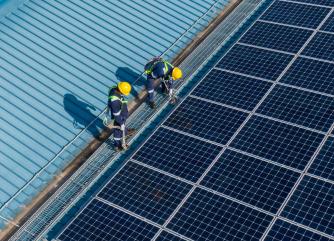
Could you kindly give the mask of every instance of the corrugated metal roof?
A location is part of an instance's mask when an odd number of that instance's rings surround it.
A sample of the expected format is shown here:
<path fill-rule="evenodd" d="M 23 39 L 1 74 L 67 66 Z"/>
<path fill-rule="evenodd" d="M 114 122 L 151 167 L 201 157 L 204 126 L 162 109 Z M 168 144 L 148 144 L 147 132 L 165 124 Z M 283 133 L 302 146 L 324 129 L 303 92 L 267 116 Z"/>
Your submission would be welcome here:
<path fill-rule="evenodd" d="M 126 80 L 132 82 L 140 76 L 143 66 L 148 59 L 161 53 L 167 49 L 198 19 L 217 1 L 210 0 L 158 0 L 154 1 L 100 0 L 48 0 L 44 1 L 32 0 L 26 2 L 10 14 L 0 20 L 0 177 L 0 208 L 44 166 L 51 160 L 86 126 L 105 108 L 107 88 L 119 80 Z M 52 176 L 59 169 L 68 162 L 87 141 L 103 127 L 100 121 L 88 128 L 89 133 L 82 136 L 79 142 L 72 146 L 61 156 L 60 160 L 26 190 L 24 195 L 6 210 L 6 219 L 16 214 L 16 207 L 30 200 Z M 169 54 L 170 59 L 189 43 L 194 36 L 206 26 L 198 25 L 176 44 Z M 229 1 L 221 1 L 215 8 L 216 12 L 206 16 L 207 20 L 212 19 Z M 144 82 L 135 83 L 135 92 L 141 90 Z"/>

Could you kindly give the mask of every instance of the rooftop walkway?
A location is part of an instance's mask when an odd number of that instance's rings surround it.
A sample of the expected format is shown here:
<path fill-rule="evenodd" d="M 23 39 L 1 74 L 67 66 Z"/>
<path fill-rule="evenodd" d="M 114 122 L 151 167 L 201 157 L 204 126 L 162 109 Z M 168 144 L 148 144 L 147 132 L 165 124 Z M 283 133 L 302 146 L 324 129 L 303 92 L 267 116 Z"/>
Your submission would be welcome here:
<path fill-rule="evenodd" d="M 101 120 L 92 122 L 105 109 L 107 89 L 120 80 L 126 80 L 134 84 L 133 96 L 143 88 L 144 81 L 141 75 L 143 64 L 152 57 L 164 53 L 167 59 L 173 59 L 227 5 L 229 0 L 173 0 L 139 1 L 117 0 L 46 0 L 42 1 L 36 0 L 0 0 L 0 218 L 0 228 L 17 214 L 22 207 L 33 199 L 49 181 L 73 159 L 103 128 Z"/>

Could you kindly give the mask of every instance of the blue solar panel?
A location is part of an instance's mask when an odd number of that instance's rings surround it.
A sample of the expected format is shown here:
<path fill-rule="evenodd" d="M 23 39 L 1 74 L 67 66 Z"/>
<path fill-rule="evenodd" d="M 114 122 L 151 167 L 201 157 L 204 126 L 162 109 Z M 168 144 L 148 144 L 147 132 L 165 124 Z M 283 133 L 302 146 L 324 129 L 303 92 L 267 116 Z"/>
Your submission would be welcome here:
<path fill-rule="evenodd" d="M 76 218 L 63 232 L 59 237 L 59 240 L 66 241 L 73 241 L 112 240 L 117 240 L 121 241 L 128 240 L 137 240 L 148 241 L 152 239 L 159 229 L 156 227 L 132 216 L 110 206 L 100 201 L 93 200 Z"/>
<path fill-rule="evenodd" d="M 172 234 L 165 231 L 163 231 L 158 237 L 156 240 L 157 241 L 183 241 L 185 240 Z"/>
<path fill-rule="evenodd" d="M 262 15 L 261 19 L 275 22 L 280 23 L 287 24 L 304 27 L 312 28 L 316 29 L 330 11 L 329 8 L 314 6 L 306 5 L 298 3 L 287 2 L 283 1 L 275 1 L 271 7 Z"/>
<path fill-rule="evenodd" d="M 192 93 L 193 95 L 211 100 L 244 109 L 248 110 L 252 110 L 269 89 L 272 84 L 268 82 L 255 79 L 223 71 L 217 69 L 213 69 L 202 81 L 196 88 Z"/>
<path fill-rule="evenodd" d="M 254 240 L 258 241 L 272 219 L 269 215 L 262 213 L 258 211 L 237 203 L 201 189 L 196 189 L 167 226 L 169 228 L 187 237 L 197 241 L 218 240 L 245 240 L 250 241 Z"/>
<path fill-rule="evenodd" d="M 217 67 L 230 70 L 249 75 L 268 79 L 275 80 L 281 73 L 289 63 L 293 57 L 292 55 L 284 54 L 256 48 L 240 45 L 236 44 L 227 54 L 217 65 Z"/>
<path fill-rule="evenodd" d="M 329 17 L 321 28 L 321 30 L 330 32 L 334 32 L 334 13 L 332 13 L 330 17 Z"/>
<path fill-rule="evenodd" d="M 164 124 L 168 126 L 212 141 L 214 141 L 225 145 L 246 118 L 248 114 L 246 113 L 201 100 L 189 97 L 182 103 L 166 121 Z"/>
<path fill-rule="evenodd" d="M 247 32 L 241 39 L 239 42 L 245 43 L 258 46 L 290 52 L 297 53 L 301 48 L 313 32 L 314 31 L 297 28 L 290 27 L 274 24 L 263 22 L 256 22 Z"/>
<path fill-rule="evenodd" d="M 299 185 L 291 198 L 282 212 L 282 216 L 283 216 L 291 220 L 295 221 L 319 231 L 332 235 L 334 234 L 334 207 L 333 203 L 334 197 L 334 185 L 308 176 L 305 176 Z"/>
<path fill-rule="evenodd" d="M 308 172 L 312 174 L 317 175 L 321 177 L 329 179 L 333 181 L 334 181 L 334 138 L 330 136 L 312 164 Z"/>
<path fill-rule="evenodd" d="M 327 132 L 334 121 L 334 98 L 325 96 L 288 87 L 282 86 L 276 86 L 261 105 L 258 110 L 259 113 L 294 123 Z"/>
<path fill-rule="evenodd" d="M 319 61 L 310 59 L 302 58 L 297 58 L 295 62 L 292 65 L 287 72 L 283 77 L 280 82 L 301 87 L 326 93 L 334 95 L 334 64 Z"/>
<path fill-rule="evenodd" d="M 310 131 L 271 120 L 256 116 L 253 116 L 247 123 L 231 144 L 231 146 L 236 148 L 268 159 L 282 164 L 303 170 L 320 143 L 324 136 L 320 134 Z"/>
<path fill-rule="evenodd" d="M 280 241 L 284 240 L 295 241 L 330 241 L 330 239 L 305 229 L 286 222 L 281 220 L 277 220 L 274 225 L 271 229 L 266 238 L 265 241 Z"/>
<path fill-rule="evenodd" d="M 302 55 L 310 56 L 316 58 L 332 61 L 334 61 L 334 34 L 324 33 L 317 33 L 315 36 L 307 46 L 302 53 Z"/>
<path fill-rule="evenodd" d="M 244 155 L 227 149 L 219 160 L 205 177 L 201 184 L 212 189 L 268 211 L 275 213 L 284 201 L 299 176 L 299 174 L 293 171 Z"/>
<path fill-rule="evenodd" d="M 334 59 L 334 36 L 319 31 L 301 54 L 311 57 L 294 57 L 314 31 L 297 27 L 317 28 L 331 9 L 302 3 L 328 4 L 333 5 L 334 0 L 308 0 L 282 1 L 276 0 L 262 16 L 263 21 L 257 21 L 226 54 L 193 91 L 180 103 L 160 126 L 147 139 L 120 171 L 115 174 L 90 203 L 67 227 L 60 236 L 60 240 L 151 240 L 155 238 L 160 241 L 213 240 L 285 240 L 327 241 L 329 239 L 307 228 L 311 228 L 328 235 L 334 235 L 334 185 L 314 177 L 314 175 L 334 181 L 334 137 L 330 137 L 320 149 L 324 135 L 315 130 L 327 132 L 334 121 L 334 89 L 334 64 L 312 58 Z M 328 32 L 333 26 L 333 15 L 322 28 Z M 247 116 L 262 101 L 254 115 L 242 126 Z M 312 164 L 300 183 L 299 179 L 311 160 Z M 272 90 L 273 84 L 282 74 L 287 71 Z M 235 135 L 230 146 L 222 148 Z M 191 185 L 185 179 L 197 184 Z M 235 108 L 247 110 L 241 112 Z M 320 152 L 313 158 L 319 148 Z M 277 219 L 272 223 L 275 214 Z"/>
<path fill-rule="evenodd" d="M 168 130 L 164 128 L 160 128 L 139 150 L 133 158 L 139 161 L 175 175 L 189 180 L 195 182 L 204 172 L 220 151 L 221 147 L 172 131 Z"/>
<path fill-rule="evenodd" d="M 176 207 L 190 190 L 191 186 L 178 180 L 165 175 L 142 166 L 135 163 L 130 162 L 107 184 L 97 196 L 118 205 L 159 224 L 163 224 Z"/>
<path fill-rule="evenodd" d="M 318 5 L 329 6 L 334 6 L 334 0 L 293 0 L 294 2 L 309 3 Z"/>

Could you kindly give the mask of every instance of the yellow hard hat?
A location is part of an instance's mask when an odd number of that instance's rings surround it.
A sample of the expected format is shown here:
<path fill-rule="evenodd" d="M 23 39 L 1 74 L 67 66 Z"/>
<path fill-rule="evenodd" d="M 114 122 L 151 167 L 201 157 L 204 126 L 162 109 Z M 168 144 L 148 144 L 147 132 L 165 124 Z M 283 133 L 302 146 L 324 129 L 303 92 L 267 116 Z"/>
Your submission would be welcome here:
<path fill-rule="evenodd" d="M 172 76 L 173 80 L 176 80 L 182 78 L 182 74 L 183 76 L 182 71 L 180 68 L 176 67 L 175 67 L 172 72 Z"/>
<path fill-rule="evenodd" d="M 131 85 L 127 82 L 119 82 L 118 84 L 118 88 L 121 93 L 121 94 L 126 95 L 126 96 L 130 94 L 131 90 Z"/>

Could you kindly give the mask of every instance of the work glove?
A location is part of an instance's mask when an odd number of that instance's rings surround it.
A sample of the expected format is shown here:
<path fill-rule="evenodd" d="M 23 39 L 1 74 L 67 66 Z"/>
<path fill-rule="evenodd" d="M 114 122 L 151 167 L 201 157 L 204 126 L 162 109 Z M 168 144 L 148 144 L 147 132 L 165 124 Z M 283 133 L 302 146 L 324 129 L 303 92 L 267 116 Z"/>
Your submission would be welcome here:
<path fill-rule="evenodd" d="M 121 126 L 121 130 L 124 131 L 125 131 L 125 124 L 122 124 Z"/>
<path fill-rule="evenodd" d="M 173 89 L 170 88 L 169 90 L 169 94 L 168 92 L 170 98 L 174 97 L 173 96 Z"/>
<path fill-rule="evenodd" d="M 109 126 L 108 125 L 109 120 L 108 122 L 108 116 L 106 113 L 103 118 L 103 123 L 105 126 Z"/>

